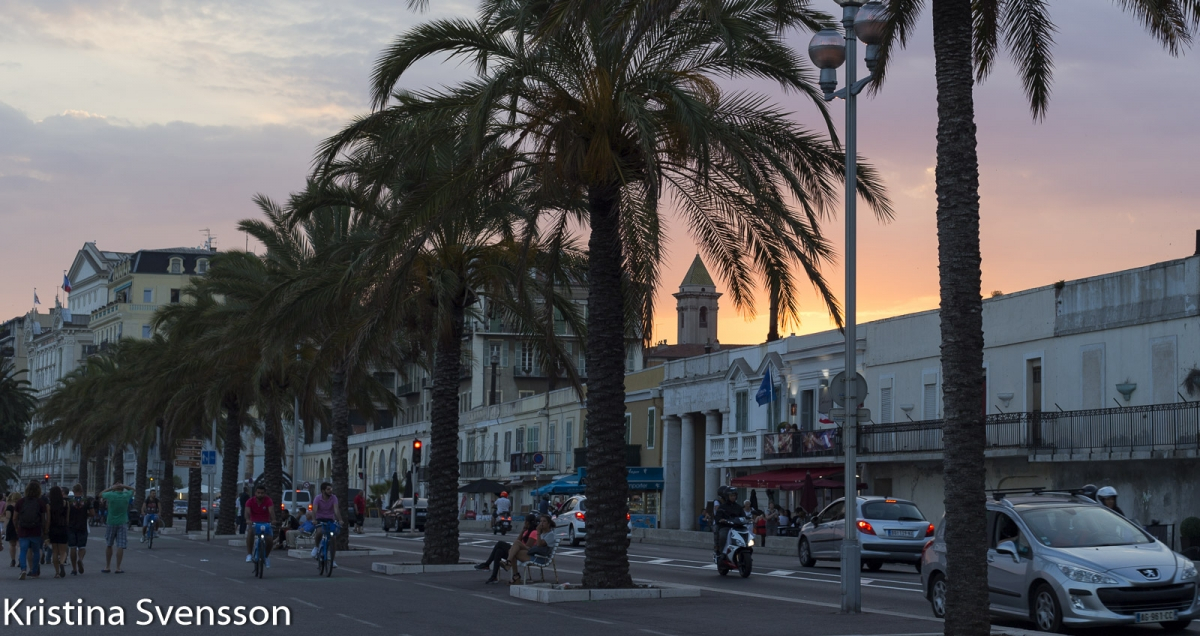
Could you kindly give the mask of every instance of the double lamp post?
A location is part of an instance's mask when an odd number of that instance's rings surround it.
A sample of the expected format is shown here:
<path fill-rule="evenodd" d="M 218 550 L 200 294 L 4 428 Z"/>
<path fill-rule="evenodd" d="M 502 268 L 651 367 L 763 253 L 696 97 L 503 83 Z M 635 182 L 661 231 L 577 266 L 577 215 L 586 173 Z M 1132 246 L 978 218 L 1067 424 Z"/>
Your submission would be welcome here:
<path fill-rule="evenodd" d="M 845 527 L 841 558 L 841 612 L 858 614 L 861 610 L 860 574 L 861 553 L 857 523 L 857 407 L 862 396 L 857 395 L 856 327 L 856 235 L 857 137 L 856 106 L 857 96 L 871 80 L 887 20 L 887 7 L 878 1 L 838 0 L 842 8 L 842 32 L 831 26 L 816 33 L 809 44 L 809 57 L 820 70 L 820 84 L 826 102 L 841 97 L 846 103 L 845 128 L 845 229 L 846 241 L 845 264 L 845 422 L 843 429 L 843 444 L 845 451 Z M 867 77 L 857 79 L 857 39 L 866 44 L 865 60 L 868 70 Z M 837 68 L 847 61 L 845 86 L 838 91 Z"/>

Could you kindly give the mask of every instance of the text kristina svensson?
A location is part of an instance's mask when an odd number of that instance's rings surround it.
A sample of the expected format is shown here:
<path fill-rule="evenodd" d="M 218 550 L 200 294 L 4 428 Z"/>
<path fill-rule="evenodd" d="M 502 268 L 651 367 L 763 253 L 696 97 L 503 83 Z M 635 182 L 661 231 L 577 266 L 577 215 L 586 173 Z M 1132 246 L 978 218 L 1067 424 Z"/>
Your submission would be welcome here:
<path fill-rule="evenodd" d="M 168 606 L 162 607 L 155 605 L 152 599 L 143 598 L 136 603 L 135 625 L 142 626 L 158 625 L 199 626 L 267 626 L 290 626 L 290 609 L 285 606 Z M 24 598 L 4 600 L 3 626 L 125 626 L 126 610 L 118 605 L 109 607 L 84 605 L 82 598 L 73 604 L 69 602 L 58 605 L 45 605 L 44 599 L 38 599 L 37 604 L 26 603 Z"/>

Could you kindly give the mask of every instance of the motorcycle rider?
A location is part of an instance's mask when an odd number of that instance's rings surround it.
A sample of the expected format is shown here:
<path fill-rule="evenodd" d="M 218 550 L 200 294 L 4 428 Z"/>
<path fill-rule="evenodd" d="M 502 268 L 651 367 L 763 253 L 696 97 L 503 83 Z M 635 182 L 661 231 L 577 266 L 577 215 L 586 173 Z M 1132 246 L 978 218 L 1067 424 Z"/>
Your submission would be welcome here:
<path fill-rule="evenodd" d="M 501 515 L 511 513 L 511 502 L 508 497 L 508 493 L 504 491 L 500 493 L 500 498 L 495 501 L 494 506 L 493 525 L 497 526 L 499 523 Z"/>
<path fill-rule="evenodd" d="M 1120 515 L 1125 516 L 1123 512 L 1117 504 L 1117 500 L 1118 494 L 1116 489 L 1110 486 L 1106 486 L 1096 491 L 1096 498 L 1101 504 L 1109 508 Z"/>
<path fill-rule="evenodd" d="M 722 504 L 714 512 L 714 518 L 716 527 L 714 553 L 718 559 L 727 540 L 732 520 L 740 518 L 744 516 L 742 508 L 737 501 L 737 489 L 722 486 L 718 492 Z"/>

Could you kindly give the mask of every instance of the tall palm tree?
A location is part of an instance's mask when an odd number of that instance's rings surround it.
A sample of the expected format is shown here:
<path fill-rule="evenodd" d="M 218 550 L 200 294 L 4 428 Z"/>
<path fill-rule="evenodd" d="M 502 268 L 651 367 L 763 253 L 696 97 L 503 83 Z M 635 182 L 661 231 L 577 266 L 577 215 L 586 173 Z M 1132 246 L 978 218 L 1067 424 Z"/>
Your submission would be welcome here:
<path fill-rule="evenodd" d="M 588 587 L 630 586 L 626 538 L 627 490 L 624 454 L 624 360 L 628 336 L 649 338 L 647 303 L 635 306 L 634 290 L 654 289 L 661 200 L 666 196 L 727 284 L 736 306 L 749 311 L 757 272 L 780 278 L 781 307 L 794 308 L 796 272 L 802 269 L 833 310 L 837 307 L 818 268 L 833 252 L 818 229 L 818 219 L 831 211 L 845 159 L 833 143 L 796 125 L 788 114 L 758 95 L 722 90 L 718 78 L 762 78 L 811 97 L 820 115 L 828 117 L 820 93 L 781 36 L 781 26 L 816 26 L 823 16 L 774 0 L 576 1 L 497 0 L 485 3 L 477 20 L 437 20 L 402 34 L 378 61 L 373 78 L 374 104 L 384 112 L 465 118 L 478 150 L 494 135 L 535 173 L 546 193 L 559 201 L 581 201 L 570 213 L 589 227 L 587 280 L 589 304 L 587 320 L 589 527 L 583 582 Z M 461 56 L 474 62 L 479 76 L 456 86 L 410 94 L 394 88 L 414 63 L 433 55 Z M 889 209 L 873 172 L 860 164 L 860 195 L 880 212 Z M 653 259 L 650 265 L 630 259 L 635 254 Z M 629 272 L 646 274 L 635 282 Z"/>
<path fill-rule="evenodd" d="M 1056 28 L 1049 14 L 1050 2 L 1006 0 L 932 0 L 932 12 L 938 109 L 936 187 L 941 310 L 941 363 L 943 371 L 944 433 L 944 463 L 948 579 L 953 581 L 948 593 L 945 634 L 978 635 L 989 633 L 986 553 L 988 548 L 986 528 L 984 450 L 986 441 L 984 415 L 979 408 L 983 395 L 983 349 L 981 263 L 979 236 L 979 176 L 972 86 L 990 75 L 1002 41 L 1019 71 L 1034 120 L 1043 119 L 1048 108 L 1053 66 L 1052 48 Z M 1120 0 L 1117 4 L 1134 15 L 1171 55 L 1179 55 L 1200 25 L 1200 3 L 1196 0 Z M 918 0 L 893 0 L 888 6 L 888 25 L 877 71 L 877 85 L 882 82 L 892 49 L 906 44 L 925 4 Z"/>
<path fill-rule="evenodd" d="M 10 481 L 16 481 L 18 476 L 15 470 L 5 464 L 5 456 L 19 451 L 25 439 L 25 426 L 32 420 L 37 408 L 37 401 L 29 382 L 15 371 L 12 361 L 6 358 L 0 358 L 0 484 L 6 484 Z"/>

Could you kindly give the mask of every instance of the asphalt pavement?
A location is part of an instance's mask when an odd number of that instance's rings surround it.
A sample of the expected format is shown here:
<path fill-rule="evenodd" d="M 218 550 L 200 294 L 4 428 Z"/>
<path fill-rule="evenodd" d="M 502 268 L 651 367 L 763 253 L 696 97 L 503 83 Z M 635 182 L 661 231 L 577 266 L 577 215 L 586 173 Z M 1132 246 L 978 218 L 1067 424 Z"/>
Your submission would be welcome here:
<path fill-rule="evenodd" d="M 315 560 L 290 558 L 277 551 L 263 580 L 253 578 L 250 564 L 244 563 L 244 548 L 172 536 L 157 538 L 153 551 L 133 542 L 126 554 L 123 574 L 102 574 L 103 546 L 93 533 L 86 574 L 55 581 L 47 568 L 42 579 L 18 581 L 16 568 L 0 571 L 5 627 L 13 633 L 105 633 L 129 629 L 161 634 L 347 632 L 355 634 L 384 633 L 415 636 L 456 634 L 494 636 L 498 628 L 546 629 L 580 635 L 724 636 L 750 629 L 756 633 L 834 636 L 941 635 L 943 625 L 932 617 L 912 568 L 889 567 L 863 574 L 863 615 L 839 614 L 839 578 L 836 563 L 821 563 L 815 568 L 801 568 L 794 557 L 756 556 L 754 575 L 744 580 L 735 574 L 719 576 L 704 550 L 644 544 L 630 545 L 631 571 L 636 581 L 690 585 L 703 590 L 699 598 L 614 601 L 544 605 L 510 598 L 506 584 L 484 584 L 487 572 L 467 572 L 390 576 L 371 573 L 371 562 L 419 562 L 421 536 L 354 535 L 352 545 L 396 550 L 394 557 L 345 556 L 331 578 L 318 578 Z M 243 617 L 268 623 L 261 626 L 181 626 L 196 607 L 211 608 L 218 621 L 222 606 L 232 622 L 240 605 Z M 77 603 L 102 608 L 107 624 L 98 626 L 99 609 L 92 611 L 93 626 L 51 625 L 50 607 L 70 604 L 74 622 Z M 558 553 L 558 575 L 562 582 L 580 582 L 584 549 L 563 546 Z M 465 532 L 461 538 L 463 560 L 483 560 L 498 537 Z M 1089 631 L 1090 636 L 1153 634 L 1161 630 L 1151 628 Z M 107 625 L 115 615 L 111 607 L 121 608 L 124 626 Z"/>

